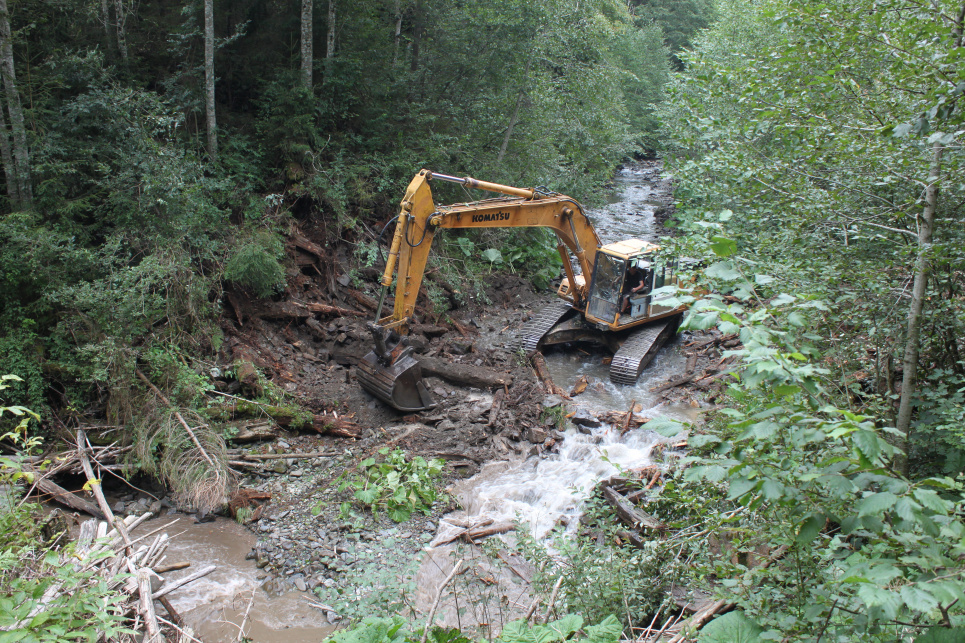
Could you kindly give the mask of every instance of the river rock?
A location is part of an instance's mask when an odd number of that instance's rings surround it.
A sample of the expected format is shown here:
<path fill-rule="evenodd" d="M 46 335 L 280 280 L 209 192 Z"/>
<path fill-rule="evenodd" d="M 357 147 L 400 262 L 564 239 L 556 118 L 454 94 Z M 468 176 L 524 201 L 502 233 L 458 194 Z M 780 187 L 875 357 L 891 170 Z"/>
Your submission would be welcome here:
<path fill-rule="evenodd" d="M 579 410 L 570 420 L 574 423 L 581 426 L 593 428 L 599 427 L 602 425 L 601 421 L 587 411 L 583 410 Z"/>
<path fill-rule="evenodd" d="M 549 432 L 541 427 L 531 427 L 526 430 L 525 435 L 526 440 L 534 444 L 543 444 L 549 437 Z"/>
<path fill-rule="evenodd" d="M 448 352 L 453 355 L 465 355 L 471 352 L 473 347 L 473 343 L 463 342 L 451 342 L 449 347 Z"/>
<path fill-rule="evenodd" d="M 302 592 L 306 592 L 308 588 L 306 583 L 303 577 L 299 575 L 300 576 L 294 576 L 293 579 L 294 584 L 297 590 Z"/>
<path fill-rule="evenodd" d="M 123 514 L 127 504 L 123 501 L 118 501 L 111 507 L 112 511 L 116 514 Z"/>
<path fill-rule="evenodd" d="M 542 406 L 547 409 L 556 407 L 561 406 L 563 402 L 562 398 L 557 395 L 549 395 L 544 398 L 542 402 Z"/>
<path fill-rule="evenodd" d="M 276 460 L 272 468 L 273 472 L 280 474 L 284 474 L 288 469 L 288 465 L 287 461 L 283 459 L 278 459 L 280 460 Z"/>

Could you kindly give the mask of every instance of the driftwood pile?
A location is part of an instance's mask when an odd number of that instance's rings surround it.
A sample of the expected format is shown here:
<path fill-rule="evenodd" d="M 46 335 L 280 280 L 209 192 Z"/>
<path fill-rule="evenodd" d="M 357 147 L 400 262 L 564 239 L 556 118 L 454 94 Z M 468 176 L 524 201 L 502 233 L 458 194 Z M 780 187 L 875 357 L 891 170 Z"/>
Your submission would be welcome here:
<path fill-rule="evenodd" d="M 613 476 L 598 483 L 596 490 L 613 509 L 625 528 L 617 533 L 617 537 L 637 547 L 643 547 L 647 536 L 651 537 L 655 534 L 662 534 L 668 529 L 664 523 L 643 509 L 644 501 L 652 489 L 661 481 L 662 473 L 658 466 L 651 465 L 629 471 L 627 475 Z M 601 531 L 597 538 L 603 537 Z"/>
<path fill-rule="evenodd" d="M 123 520 L 113 519 L 113 530 L 107 521 L 89 520 L 81 524 L 80 532 L 75 549 L 77 561 L 73 564 L 78 571 L 93 572 L 98 580 L 105 580 L 111 590 L 120 592 L 125 598 L 122 605 L 129 613 L 133 622 L 132 629 L 144 633 L 146 642 L 160 643 L 165 640 L 161 627 L 162 623 L 176 632 L 178 641 L 188 641 L 194 639 L 190 628 L 182 628 L 180 616 L 167 599 L 168 594 L 214 571 L 216 567 L 211 565 L 176 581 L 165 582 L 161 574 L 188 567 L 188 563 L 165 564 L 165 552 L 170 538 L 162 530 L 174 524 L 176 520 L 132 540 L 129 533 L 153 515 L 149 512 L 137 517 L 129 516 Z M 157 616 L 154 605 L 155 600 L 162 604 L 171 620 Z M 47 603 L 63 589 L 55 585 L 50 588 L 45 596 Z"/>
<path fill-rule="evenodd" d="M 79 572 L 92 573 L 91 582 L 104 581 L 111 590 L 119 592 L 124 598 L 120 605 L 129 613 L 135 631 L 144 632 L 144 642 L 159 643 L 166 641 L 161 629 L 162 622 L 173 629 L 179 641 L 195 640 L 190 630 L 180 628 L 180 617 L 165 597 L 171 592 L 213 571 L 215 567 L 209 566 L 179 580 L 165 583 L 161 574 L 186 567 L 187 563 L 165 565 L 165 552 L 170 538 L 163 530 L 172 525 L 174 521 L 136 538 L 131 537 L 130 532 L 152 516 L 151 512 L 119 519 L 115 517 L 101 489 L 101 480 L 95 476 L 92 462 L 102 469 L 107 466 L 106 462 L 124 450 L 113 447 L 90 447 L 85 432 L 81 429 L 76 432 L 77 449 L 66 454 L 43 473 L 27 464 L 23 469 L 35 474 L 34 487 L 53 496 L 63 504 L 98 517 L 82 523 L 73 557 L 61 564 L 71 565 Z M 87 485 L 96 500 L 96 504 L 63 489 L 47 478 L 55 473 L 79 469 L 88 479 Z M 45 592 L 28 618 L 32 618 L 68 590 L 60 583 L 53 583 Z M 158 616 L 154 607 L 155 601 L 161 602 L 172 620 L 167 620 Z"/>

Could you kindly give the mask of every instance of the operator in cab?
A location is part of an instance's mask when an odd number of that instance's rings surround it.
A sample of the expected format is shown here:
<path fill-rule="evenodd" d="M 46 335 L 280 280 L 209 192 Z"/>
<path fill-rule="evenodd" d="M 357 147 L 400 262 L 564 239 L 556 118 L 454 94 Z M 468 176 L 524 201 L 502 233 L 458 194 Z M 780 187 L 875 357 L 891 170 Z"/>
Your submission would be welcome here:
<path fill-rule="evenodd" d="M 632 296 L 645 288 L 645 275 L 638 267 L 636 262 L 631 262 L 625 280 L 620 314 L 626 313 L 629 308 L 629 301 Z"/>

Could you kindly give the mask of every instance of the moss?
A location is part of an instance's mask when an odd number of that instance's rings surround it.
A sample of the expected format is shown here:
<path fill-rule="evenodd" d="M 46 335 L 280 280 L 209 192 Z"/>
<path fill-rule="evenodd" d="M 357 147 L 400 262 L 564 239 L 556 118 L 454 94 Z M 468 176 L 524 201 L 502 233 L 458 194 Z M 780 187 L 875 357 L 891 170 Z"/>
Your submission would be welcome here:
<path fill-rule="evenodd" d="M 304 430 L 312 427 L 314 418 L 311 412 L 295 404 L 286 404 L 274 405 L 259 403 L 243 400 L 237 400 L 230 404 L 215 405 L 205 409 L 205 413 L 210 420 L 226 421 L 242 417 L 270 417 L 280 426 L 296 430 Z"/>

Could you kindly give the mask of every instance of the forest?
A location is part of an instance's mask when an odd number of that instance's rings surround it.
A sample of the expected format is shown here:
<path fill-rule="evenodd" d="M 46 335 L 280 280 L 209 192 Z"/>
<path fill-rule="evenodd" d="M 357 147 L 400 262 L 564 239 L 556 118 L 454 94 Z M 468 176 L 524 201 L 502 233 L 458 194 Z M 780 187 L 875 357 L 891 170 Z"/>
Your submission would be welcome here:
<path fill-rule="evenodd" d="M 637 635 L 671 604 L 655 577 L 708 591 L 730 610 L 684 641 L 957 641 L 965 639 L 965 167 L 961 140 L 965 130 L 965 7 L 960 0 L 597 0 L 452 0 L 134 2 L 130 0 L 0 0 L 0 155 L 6 186 L 0 193 L 0 376 L 0 483 L 23 481 L 22 459 L 81 427 L 119 426 L 133 459 L 126 464 L 173 487 L 223 481 L 225 466 L 178 468 L 197 445 L 216 455 L 225 445 L 217 432 L 169 445 L 173 414 L 204 427 L 211 367 L 224 351 L 228 291 L 277 302 L 297 271 L 284 251 L 295 226 L 310 228 L 331 275 L 354 279 L 380 264 L 378 232 L 393 215 L 407 180 L 421 168 L 555 190 L 599 204 L 618 165 L 658 156 L 673 179 L 675 202 L 664 252 L 693 259 L 692 277 L 673 294 L 690 307 L 683 329 L 738 337 L 730 383 L 699 425 L 656 419 L 647 426 L 670 438 L 688 430 L 688 451 L 647 509 L 674 528 L 637 548 L 584 541 L 525 545 L 541 571 L 534 585 L 581 620 L 563 636 L 536 629 L 504 630 L 503 640 L 668 640 Z M 1 513 L 0 613 L 0 641 L 127 637 L 124 610 L 97 610 L 112 594 L 96 584 L 48 620 L 24 619 L 56 574 L 42 565 L 44 541 L 21 510 Z M 433 264 L 451 287 L 471 293 L 479 271 L 520 274 L 544 291 L 562 271 L 552 235 L 530 230 L 444 238 Z M 416 640 L 426 622 L 402 625 L 373 607 L 373 619 L 335 635 L 339 642 Z M 451 293 L 430 284 L 429 298 L 444 311 Z M 726 539 L 734 556 L 704 545 Z"/>

